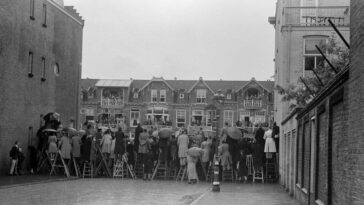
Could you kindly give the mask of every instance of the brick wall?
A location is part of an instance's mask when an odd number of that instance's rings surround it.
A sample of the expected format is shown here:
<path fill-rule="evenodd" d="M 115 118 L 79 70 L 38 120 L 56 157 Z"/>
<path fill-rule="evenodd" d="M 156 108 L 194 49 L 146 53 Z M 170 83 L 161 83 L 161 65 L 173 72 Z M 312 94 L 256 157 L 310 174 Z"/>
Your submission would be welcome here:
<path fill-rule="evenodd" d="M 348 141 L 349 149 L 348 148 L 349 155 L 347 176 L 348 174 L 350 182 L 349 193 L 349 198 L 346 204 L 362 204 L 364 200 L 364 139 L 363 141 L 364 131 L 363 127 L 364 123 L 364 86 L 363 82 L 364 76 L 364 23 L 364 1 L 360 0 L 351 0 L 351 61 L 349 89 L 350 89 L 349 96 L 350 100 L 349 107 Z"/>
<path fill-rule="evenodd" d="M 48 112 L 58 111 L 61 114 L 63 122 L 67 125 L 70 118 L 77 119 L 78 110 L 77 101 L 79 94 L 78 82 L 80 77 L 79 65 L 81 61 L 82 26 L 74 21 L 52 4 L 47 1 L 39 0 L 35 2 L 35 11 L 34 20 L 30 19 L 30 1 L 20 1 L 2 0 L 0 3 L 0 19 L 1 23 L 0 32 L 0 88 L 1 92 L 0 105 L 0 173 L 5 173 L 8 169 L 9 155 L 9 151 L 15 140 L 19 141 L 24 151 L 27 152 L 28 140 L 28 134 L 33 134 L 33 140 L 32 144 L 36 144 L 35 133 L 39 127 L 40 121 L 39 116 Z M 33 77 L 28 77 L 28 58 L 30 50 L 33 54 Z M 42 13 L 43 3 L 47 5 L 47 26 L 43 27 Z M 42 57 L 45 57 L 45 81 L 41 81 Z M 54 67 L 55 63 L 59 63 L 61 70 L 60 76 L 56 76 L 54 72 Z M 58 35 L 54 32 L 61 32 L 63 27 L 65 29 L 63 35 Z M 33 133 L 28 133 L 29 127 L 32 127 Z"/>

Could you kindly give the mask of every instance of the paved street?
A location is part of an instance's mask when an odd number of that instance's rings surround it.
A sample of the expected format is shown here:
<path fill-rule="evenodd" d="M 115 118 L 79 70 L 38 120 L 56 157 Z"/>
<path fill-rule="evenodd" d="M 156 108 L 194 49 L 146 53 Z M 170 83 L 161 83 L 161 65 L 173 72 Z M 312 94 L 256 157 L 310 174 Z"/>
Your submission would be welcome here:
<path fill-rule="evenodd" d="M 223 184 L 220 193 L 214 193 L 210 191 L 211 185 L 207 183 L 200 183 L 196 185 L 189 185 L 185 183 L 180 183 L 172 181 L 161 181 L 145 182 L 141 180 L 101 179 L 79 179 L 81 180 L 62 181 L 34 184 L 0 189 L 0 203 L 5 205 L 12 204 L 20 205 L 23 204 L 32 204 L 36 205 L 47 204 L 55 204 L 59 205 L 68 204 L 86 205 L 100 204 L 104 205 L 115 204 L 207 204 L 263 204 L 267 205 L 272 204 L 294 204 L 288 196 L 279 185 L 243 184 Z"/>

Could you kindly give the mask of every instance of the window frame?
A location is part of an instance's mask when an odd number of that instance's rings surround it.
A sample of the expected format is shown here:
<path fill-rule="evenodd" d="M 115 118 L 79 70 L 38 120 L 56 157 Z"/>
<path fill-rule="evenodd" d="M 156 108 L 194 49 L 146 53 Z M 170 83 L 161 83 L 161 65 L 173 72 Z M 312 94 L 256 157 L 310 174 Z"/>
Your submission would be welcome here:
<path fill-rule="evenodd" d="M 184 99 L 184 93 L 180 93 L 179 96 L 180 99 Z"/>
<path fill-rule="evenodd" d="M 43 83 L 46 79 L 46 59 L 47 58 L 43 57 L 41 59 L 41 65 L 42 63 L 41 67 L 42 65 L 41 70 L 41 81 L 43 81 Z"/>
<path fill-rule="evenodd" d="M 196 92 L 196 102 L 199 103 L 206 103 L 206 89 L 197 89 Z"/>
<path fill-rule="evenodd" d="M 225 124 L 228 120 L 231 122 L 228 122 L 229 126 L 233 126 L 234 124 L 234 111 L 232 110 L 224 110 L 223 120 L 223 124 Z M 231 113 L 231 117 L 230 115 Z"/>
<path fill-rule="evenodd" d="M 133 97 L 134 99 L 138 99 L 139 97 L 139 96 L 138 92 L 134 92 Z"/>
<path fill-rule="evenodd" d="M 156 89 L 151 89 L 151 102 L 157 102 L 158 101 L 157 96 L 158 98 L 158 90 Z"/>
<path fill-rule="evenodd" d="M 136 127 L 138 126 L 133 124 L 135 119 L 137 121 L 137 125 L 138 123 L 139 125 L 141 116 L 140 114 L 140 110 L 138 109 L 134 109 L 133 111 L 133 108 L 130 112 L 130 127 Z M 139 117 L 135 118 L 135 114 L 138 114 L 136 115 Z"/>
<path fill-rule="evenodd" d="M 160 93 L 160 97 L 159 95 L 160 102 L 165 103 L 166 103 L 167 99 L 167 90 L 163 89 L 159 91 Z"/>
<path fill-rule="evenodd" d="M 32 78 L 34 75 L 33 70 L 34 72 L 33 66 L 34 68 L 34 54 L 31 50 L 28 54 L 28 68 L 27 73 L 28 71 L 28 77 Z"/>
<path fill-rule="evenodd" d="M 35 10 L 35 0 L 30 0 L 30 18 L 31 20 L 35 20 L 35 15 L 34 17 L 35 12 L 34 8 Z"/>
<path fill-rule="evenodd" d="M 232 98 L 232 94 L 230 93 L 229 92 L 226 96 L 226 97 L 227 100 L 231 100 Z"/>
<path fill-rule="evenodd" d="M 43 17 L 42 21 L 42 25 L 43 27 L 47 27 L 47 6 L 44 2 L 43 4 L 42 11 L 42 19 Z"/>
<path fill-rule="evenodd" d="M 320 53 L 306 53 L 306 47 L 307 41 L 312 40 L 324 40 L 327 45 L 329 37 L 330 36 L 322 35 L 317 35 L 313 36 L 303 36 L 303 70 L 304 72 L 302 73 L 305 73 L 305 71 L 310 71 L 317 68 L 317 67 L 319 63 L 318 58 L 322 58 L 322 61 L 324 61 L 323 58 Z M 308 57 L 314 57 L 314 67 L 310 69 L 306 69 L 306 58 L 310 58 Z"/>
<path fill-rule="evenodd" d="M 177 109 L 176 112 L 176 127 L 186 127 L 187 120 L 186 111 L 186 110 L 181 109 Z M 178 117 L 180 116 L 183 116 L 184 120 L 184 122 L 179 122 L 178 119 L 182 119 Z M 182 124 L 183 124 L 183 126 L 178 126 Z"/>

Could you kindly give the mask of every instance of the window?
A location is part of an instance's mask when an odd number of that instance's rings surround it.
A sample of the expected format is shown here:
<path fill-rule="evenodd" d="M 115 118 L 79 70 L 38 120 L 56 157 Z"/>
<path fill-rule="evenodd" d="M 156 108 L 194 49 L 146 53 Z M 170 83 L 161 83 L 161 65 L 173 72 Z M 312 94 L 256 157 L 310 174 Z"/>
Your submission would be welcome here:
<path fill-rule="evenodd" d="M 160 90 L 160 102 L 166 102 L 166 90 Z"/>
<path fill-rule="evenodd" d="M 34 76 L 33 73 L 33 53 L 31 52 L 29 52 L 28 61 L 28 75 L 29 77 L 33 77 Z"/>
<path fill-rule="evenodd" d="M 230 127 L 231 126 L 233 125 L 233 111 L 231 110 L 225 110 L 224 113 L 224 123 L 222 124 L 228 123 Z"/>
<path fill-rule="evenodd" d="M 182 92 L 179 96 L 180 99 L 184 99 L 184 94 Z"/>
<path fill-rule="evenodd" d="M 200 126 L 204 124 L 203 121 L 204 115 L 204 111 L 202 110 L 192 110 L 192 116 L 191 125 L 194 126 Z"/>
<path fill-rule="evenodd" d="M 227 94 L 226 98 L 229 100 L 231 100 L 232 96 L 231 94 Z"/>
<path fill-rule="evenodd" d="M 205 103 L 206 101 L 206 90 L 204 89 L 197 89 L 197 103 Z"/>
<path fill-rule="evenodd" d="M 254 123 L 262 123 L 266 122 L 266 115 L 265 111 L 256 111 L 255 114 Z"/>
<path fill-rule="evenodd" d="M 138 96 L 138 92 L 134 92 L 133 97 L 134 99 L 138 99 L 139 95 Z"/>
<path fill-rule="evenodd" d="M 186 110 L 176 110 L 176 126 L 179 127 L 185 127 L 186 123 Z"/>
<path fill-rule="evenodd" d="M 43 4 L 43 27 L 47 27 L 47 5 L 45 4 Z"/>
<path fill-rule="evenodd" d="M 139 110 L 135 110 L 137 109 L 133 110 L 133 108 L 130 113 L 130 127 L 135 127 L 139 124 L 137 123 L 140 123 L 140 114 Z"/>
<path fill-rule="evenodd" d="M 315 69 L 320 66 L 323 66 L 324 64 L 324 59 L 316 48 L 315 45 L 317 45 L 321 47 L 320 45 L 326 44 L 327 40 L 327 37 L 325 36 L 319 36 L 317 37 L 308 37 L 304 39 L 304 70 L 311 70 Z"/>
<path fill-rule="evenodd" d="M 41 77 L 42 82 L 43 81 L 47 80 L 46 79 L 45 76 L 46 78 L 46 60 L 43 56 L 41 60 L 42 64 Z"/>
<path fill-rule="evenodd" d="M 34 5 L 35 1 L 34 3 L 35 0 L 30 0 L 30 19 L 34 20 L 35 19 L 34 14 Z"/>
<path fill-rule="evenodd" d="M 157 90 L 153 89 L 151 91 L 151 102 L 157 102 Z"/>
<path fill-rule="evenodd" d="M 216 111 L 214 110 L 207 110 L 206 113 L 206 126 L 211 126 L 216 127 Z"/>

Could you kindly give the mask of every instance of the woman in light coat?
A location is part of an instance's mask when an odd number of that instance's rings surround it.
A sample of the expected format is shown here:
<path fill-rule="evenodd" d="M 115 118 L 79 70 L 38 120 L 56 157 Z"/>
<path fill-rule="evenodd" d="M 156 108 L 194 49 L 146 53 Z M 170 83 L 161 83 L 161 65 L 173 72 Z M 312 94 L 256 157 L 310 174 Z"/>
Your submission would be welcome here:
<path fill-rule="evenodd" d="M 276 153 L 276 149 L 275 142 L 272 136 L 272 129 L 270 128 L 265 132 L 264 136 L 265 142 L 264 152 L 267 154 L 267 158 L 272 158 L 272 153 Z"/>
<path fill-rule="evenodd" d="M 211 141 L 206 138 L 205 141 L 203 141 L 201 145 L 201 149 L 203 149 L 203 154 L 201 160 L 202 164 L 205 169 L 205 170 L 209 170 L 208 169 L 210 159 L 210 155 L 211 145 L 212 144 Z"/>
<path fill-rule="evenodd" d="M 177 142 L 178 148 L 178 156 L 180 159 L 180 164 L 181 166 L 185 166 L 186 162 L 186 151 L 188 150 L 189 138 L 186 134 L 186 133 L 185 129 L 182 134 L 178 136 Z"/>
<path fill-rule="evenodd" d="M 110 155 L 111 151 L 111 147 L 112 141 L 111 131 L 108 129 L 107 131 L 106 129 L 104 136 L 103 134 L 103 138 L 102 138 L 100 143 L 101 147 L 101 151 L 106 158 L 108 159 Z"/>
<path fill-rule="evenodd" d="M 67 133 L 64 133 L 61 138 L 61 139 L 59 143 L 59 147 L 61 151 L 62 158 L 63 158 L 66 164 L 68 164 L 68 163 L 71 158 L 71 153 L 72 149 L 71 142 L 70 138 L 69 138 Z"/>
<path fill-rule="evenodd" d="M 48 148 L 48 152 L 50 156 L 51 160 L 54 160 L 58 151 L 57 144 L 57 138 L 55 134 L 51 134 L 48 138 L 48 144 L 49 142 Z"/>

